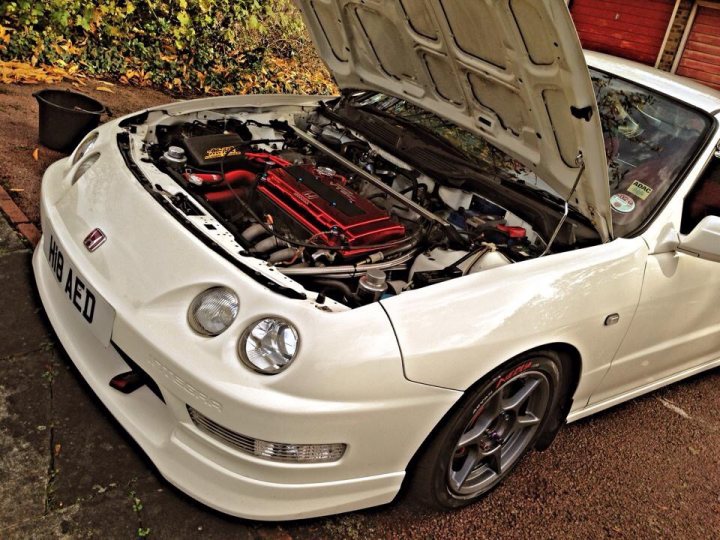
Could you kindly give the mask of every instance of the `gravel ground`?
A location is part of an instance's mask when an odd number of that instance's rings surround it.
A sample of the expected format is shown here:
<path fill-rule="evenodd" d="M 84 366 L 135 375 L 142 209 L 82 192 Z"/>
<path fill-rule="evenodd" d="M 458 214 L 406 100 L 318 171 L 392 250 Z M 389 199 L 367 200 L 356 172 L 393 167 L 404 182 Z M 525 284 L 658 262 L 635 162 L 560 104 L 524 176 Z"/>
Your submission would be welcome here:
<path fill-rule="evenodd" d="M 322 519 L 278 524 L 262 524 L 229 518 L 201 506 L 166 483 L 89 390 L 52 336 L 34 292 L 29 266 L 29 253 L 5 225 L 0 215 L 0 278 L 6 285 L 3 297 L 6 308 L 0 320 L 0 537 L 130 538 L 149 531 L 150 538 L 188 537 L 273 539 L 308 538 L 720 538 L 720 370 L 709 372 L 565 428 L 549 451 L 530 454 L 507 482 L 478 504 L 454 513 L 440 514 L 416 511 L 400 499 L 385 507 Z M 0 134 L 0 148 L 8 158 L 0 165 L 0 181 L 13 195 L 30 219 L 38 219 L 37 201 L 41 171 L 59 155 L 41 148 L 38 162 L 31 156 L 36 144 L 36 106 L 31 94 L 36 88 L 0 86 L 0 119 L 6 127 Z M 115 94 L 93 93 L 118 114 L 168 101 L 168 97 L 153 91 L 115 87 Z"/>

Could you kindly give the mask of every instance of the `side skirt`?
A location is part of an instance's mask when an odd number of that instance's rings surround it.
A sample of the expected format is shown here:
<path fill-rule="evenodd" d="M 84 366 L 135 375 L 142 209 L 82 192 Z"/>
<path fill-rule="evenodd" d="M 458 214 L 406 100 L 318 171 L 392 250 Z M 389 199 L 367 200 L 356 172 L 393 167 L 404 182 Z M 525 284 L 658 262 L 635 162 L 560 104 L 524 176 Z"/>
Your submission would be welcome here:
<path fill-rule="evenodd" d="M 568 424 L 587 417 L 630 400 L 692 376 L 720 366 L 720 357 L 709 362 L 678 373 L 630 391 L 570 413 L 567 419 Z"/>

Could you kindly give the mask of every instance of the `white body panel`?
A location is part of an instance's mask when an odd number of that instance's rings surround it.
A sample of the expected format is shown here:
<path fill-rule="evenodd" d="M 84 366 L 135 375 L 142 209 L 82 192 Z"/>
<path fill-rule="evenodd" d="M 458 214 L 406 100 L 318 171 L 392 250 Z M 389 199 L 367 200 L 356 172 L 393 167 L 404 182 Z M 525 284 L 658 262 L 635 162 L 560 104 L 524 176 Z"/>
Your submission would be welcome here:
<path fill-rule="evenodd" d="M 417 291 L 412 291 L 382 302 L 391 319 L 401 345 L 406 375 L 410 380 L 454 389 L 463 390 L 506 361 L 525 351 L 554 343 L 566 343 L 577 349 L 583 359 L 583 378 L 576 394 L 575 407 L 584 407 L 592 391 L 604 376 L 629 326 L 638 303 L 647 256 L 647 247 L 641 239 L 615 241 L 592 248 L 539 259 L 476 274 Z M 614 313 L 620 314 L 620 324 L 604 327 L 605 318 Z"/>
<path fill-rule="evenodd" d="M 399 350 L 389 320 L 378 304 L 355 310 L 330 313 L 318 309 L 312 301 L 291 300 L 271 292 L 203 245 L 159 206 L 127 171 L 114 143 L 116 125 L 101 128 L 101 158 L 82 181 L 70 187 L 66 159 L 51 166 L 45 174 L 42 197 L 43 223 L 51 226 L 64 253 L 93 288 L 116 309 L 112 341 L 159 384 L 168 405 L 144 389 L 125 396 L 109 387 L 110 378 L 129 369 L 112 346 L 105 347 L 95 337 L 52 274 L 40 243 L 33 262 L 40 295 L 60 340 L 97 394 L 154 461 L 166 478 L 205 503 L 224 512 L 255 519 L 295 519 L 390 502 L 399 488 L 407 464 L 432 427 L 462 394 L 452 391 L 415 384 L 404 378 Z M 253 372 L 240 363 L 235 349 L 240 334 L 249 323 L 268 314 L 280 314 L 297 325 L 302 341 L 302 366 L 270 378 Z M 222 445 L 197 430 L 188 418 L 186 403 L 223 426 L 257 439 L 311 444 L 343 442 L 349 446 L 342 460 L 335 463 L 291 466 L 259 460 Z M 188 304 L 197 293 L 217 283 L 234 288 L 241 300 L 240 314 L 230 330 L 212 341 L 192 333 L 185 320 Z M 100 227 L 109 237 L 104 248 L 88 254 L 81 241 L 93 227 Z"/>
<path fill-rule="evenodd" d="M 392 501 L 416 450 L 468 388 L 491 370 L 528 349 L 562 343 L 578 352 L 581 374 L 570 422 L 720 363 L 718 288 L 720 265 L 667 251 L 667 226 L 679 229 L 683 199 L 713 154 L 709 146 L 668 205 L 641 236 L 482 272 L 352 310 L 330 302 L 319 310 L 312 292 L 303 301 L 278 295 L 205 245 L 159 205 L 131 174 L 117 149 L 118 120 L 102 127 L 95 149 L 102 157 L 74 187 L 68 159 L 49 167 L 43 182 L 42 211 L 44 230 L 52 231 L 68 260 L 115 311 L 110 347 L 97 340 L 52 274 L 41 243 L 33 262 L 40 295 L 51 322 L 68 353 L 99 397 L 171 482 L 208 505 L 228 513 L 254 519 L 292 519 L 335 513 Z M 336 463 L 301 465 L 265 461 L 243 454 L 200 432 L 189 419 L 186 404 L 235 431 L 258 439 L 299 443 L 346 443 L 348 453 Z M 248 324 L 266 315 L 280 315 L 297 325 L 302 343 L 297 361 L 284 372 L 270 378 L 250 371 L 237 358 L 236 341 Z M 240 297 L 240 315 L 223 335 L 209 340 L 192 333 L 186 321 L 187 307 L 197 293 L 215 284 L 231 287 Z M 171 116 L 217 107 L 256 108 L 258 113 L 277 107 L 314 106 L 316 98 L 251 96 L 181 103 L 159 108 Z M 110 378 L 128 369 L 115 345 L 158 382 L 166 403 L 144 388 L 125 396 L 109 387 Z M 302 287 L 261 262 L 238 255 L 242 264 L 281 285 L 302 293 Z M 97 226 L 107 234 L 108 242 L 92 254 L 83 249 L 82 239 Z M 216 230 L 219 248 L 234 254 L 234 244 Z M 159 182 L 168 182 L 155 167 L 142 163 L 143 171 Z M 698 105 L 709 110 L 715 102 L 711 94 L 698 94 Z M 677 304 L 684 304 L 690 315 L 678 321 Z M 619 314 L 619 324 L 604 326 L 607 315 Z M 638 80 L 652 77 L 639 71 Z M 613 65 L 601 57 L 606 70 Z M 668 91 L 679 92 L 674 81 Z"/>
<path fill-rule="evenodd" d="M 605 402 L 612 403 L 616 396 L 630 393 L 642 388 L 654 389 L 657 380 L 670 380 L 677 374 L 711 368 L 720 357 L 720 264 L 676 251 L 673 242 L 666 244 L 668 237 L 677 236 L 681 226 L 684 200 L 693 185 L 714 156 L 714 150 L 720 142 L 720 131 L 716 131 L 707 147 L 673 198 L 642 236 L 651 248 L 640 303 L 626 339 L 618 351 L 611 370 L 593 395 L 591 403 L 596 406 Z"/>

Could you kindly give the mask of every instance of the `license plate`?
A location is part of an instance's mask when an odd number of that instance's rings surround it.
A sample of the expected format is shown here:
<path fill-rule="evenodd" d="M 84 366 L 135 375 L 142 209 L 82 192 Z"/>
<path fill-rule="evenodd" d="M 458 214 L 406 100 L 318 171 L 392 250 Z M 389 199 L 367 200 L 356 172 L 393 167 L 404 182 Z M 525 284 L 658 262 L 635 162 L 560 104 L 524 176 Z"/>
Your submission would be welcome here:
<path fill-rule="evenodd" d="M 52 273 L 66 299 L 81 320 L 88 325 L 93 333 L 106 347 L 110 342 L 115 314 L 114 309 L 98 292 L 94 290 L 65 253 L 51 229 L 46 226 L 44 252 Z"/>

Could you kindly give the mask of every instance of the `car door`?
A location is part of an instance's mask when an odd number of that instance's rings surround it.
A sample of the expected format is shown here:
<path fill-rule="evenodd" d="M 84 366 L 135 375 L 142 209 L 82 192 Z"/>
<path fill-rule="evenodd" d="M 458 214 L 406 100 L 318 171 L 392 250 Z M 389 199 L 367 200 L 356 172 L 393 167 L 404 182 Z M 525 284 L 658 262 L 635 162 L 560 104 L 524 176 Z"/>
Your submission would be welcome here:
<path fill-rule="evenodd" d="M 621 397 L 629 392 L 638 394 L 662 385 L 720 359 L 720 263 L 694 256 L 678 250 L 678 241 L 688 234 L 708 215 L 720 215 L 720 158 L 717 151 L 706 153 L 705 159 L 700 162 L 701 171 L 693 183 L 691 174 L 653 226 L 643 235 L 651 249 L 637 312 L 609 370 L 599 388 L 591 397 L 590 405 Z"/>

